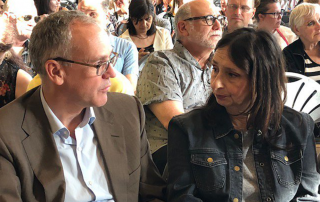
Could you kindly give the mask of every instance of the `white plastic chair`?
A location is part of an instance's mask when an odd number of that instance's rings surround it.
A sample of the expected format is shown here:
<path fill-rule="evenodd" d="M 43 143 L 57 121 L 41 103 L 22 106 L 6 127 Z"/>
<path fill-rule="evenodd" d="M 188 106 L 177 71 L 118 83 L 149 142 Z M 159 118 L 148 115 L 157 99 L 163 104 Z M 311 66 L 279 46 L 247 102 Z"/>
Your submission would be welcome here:
<path fill-rule="evenodd" d="M 299 79 L 299 80 L 292 82 L 288 82 L 287 85 L 287 101 L 286 99 L 285 105 L 299 111 L 307 113 L 312 117 L 315 122 L 320 122 L 320 86 L 317 82 L 312 79 L 300 74 L 290 72 L 286 72 L 286 75 L 288 79 L 292 78 L 295 79 Z"/>

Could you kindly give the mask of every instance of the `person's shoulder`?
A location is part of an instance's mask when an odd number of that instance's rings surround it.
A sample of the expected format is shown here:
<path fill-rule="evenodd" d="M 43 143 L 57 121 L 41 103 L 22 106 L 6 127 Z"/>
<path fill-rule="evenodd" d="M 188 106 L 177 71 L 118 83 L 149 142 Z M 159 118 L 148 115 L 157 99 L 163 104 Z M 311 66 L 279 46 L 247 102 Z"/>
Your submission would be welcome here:
<path fill-rule="evenodd" d="M 113 36 L 112 38 L 114 41 L 114 49 L 121 50 L 131 49 L 135 48 L 135 44 L 131 41 L 126 40 L 125 38 L 121 38 L 116 36 Z"/>
<path fill-rule="evenodd" d="M 285 129 L 283 130 L 291 132 L 287 135 L 291 137 L 296 137 L 294 138 L 300 137 L 303 139 L 305 139 L 307 135 L 313 134 L 314 121 L 313 120 L 308 114 L 301 112 L 299 112 L 289 107 L 285 106 L 282 115 L 281 126 Z"/>
<path fill-rule="evenodd" d="M 24 117 L 27 106 L 29 103 L 30 97 L 34 96 L 34 94 L 39 91 L 36 90 L 39 88 L 34 88 L 26 93 L 20 97 L 11 102 L 0 109 L 0 124 L 0 128 L 2 128 L 2 126 L 8 126 L 14 124 L 20 124 L 21 127 L 21 122 Z M 41 108 L 39 105 L 39 109 Z"/>
<path fill-rule="evenodd" d="M 192 110 L 188 112 L 178 115 L 173 117 L 172 121 L 176 121 L 182 124 L 187 126 L 191 126 L 202 125 L 202 123 L 206 123 L 203 120 L 205 119 L 204 112 L 203 113 L 203 108 L 199 108 Z"/>

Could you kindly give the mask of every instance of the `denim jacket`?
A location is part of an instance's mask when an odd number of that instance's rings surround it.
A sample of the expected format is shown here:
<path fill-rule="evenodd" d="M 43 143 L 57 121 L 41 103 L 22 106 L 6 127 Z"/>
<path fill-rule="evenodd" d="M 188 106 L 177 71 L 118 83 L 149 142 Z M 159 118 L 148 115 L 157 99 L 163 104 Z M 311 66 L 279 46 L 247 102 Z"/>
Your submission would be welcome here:
<path fill-rule="evenodd" d="M 169 125 L 168 156 L 168 201 L 176 202 L 186 201 L 188 202 L 199 201 L 213 202 L 242 201 L 242 188 L 243 176 L 242 169 L 243 165 L 242 146 L 242 136 L 240 132 L 234 129 L 230 119 L 224 107 L 220 107 L 213 115 L 216 120 L 214 124 L 205 117 L 204 109 L 198 109 L 176 117 L 172 119 Z M 320 177 L 317 166 L 315 144 L 313 134 L 313 129 L 314 123 L 310 116 L 299 113 L 289 108 L 285 107 L 282 115 L 281 124 L 281 136 L 276 142 L 276 147 L 283 147 L 290 145 L 289 149 L 277 149 L 264 142 L 260 131 L 256 131 L 252 147 L 261 201 L 266 202 L 274 201 L 278 202 L 301 201 L 320 201 L 318 193 L 318 188 L 320 181 Z M 240 167 L 240 170 L 234 170 L 235 166 Z"/>

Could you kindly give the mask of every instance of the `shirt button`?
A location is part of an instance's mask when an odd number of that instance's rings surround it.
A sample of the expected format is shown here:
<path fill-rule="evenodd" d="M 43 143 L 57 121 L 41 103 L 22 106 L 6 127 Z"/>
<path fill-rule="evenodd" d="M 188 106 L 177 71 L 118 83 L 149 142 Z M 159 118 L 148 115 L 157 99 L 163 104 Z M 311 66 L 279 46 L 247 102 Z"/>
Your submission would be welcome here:
<path fill-rule="evenodd" d="M 286 162 L 289 161 L 288 157 L 286 156 L 285 155 L 284 159 Z"/>
<path fill-rule="evenodd" d="M 92 185 L 92 181 L 89 181 L 89 185 Z"/>
<path fill-rule="evenodd" d="M 83 150 L 81 149 L 83 148 L 79 147 L 76 149 L 80 152 Z"/>
<path fill-rule="evenodd" d="M 234 136 L 235 139 L 238 139 L 239 138 L 239 134 L 236 133 Z"/>
<path fill-rule="evenodd" d="M 238 202 L 240 200 L 238 198 L 234 198 L 233 201 L 234 202 Z"/>
<path fill-rule="evenodd" d="M 240 167 L 239 166 L 235 166 L 234 169 L 235 171 L 239 171 L 240 169 Z"/>
<path fill-rule="evenodd" d="M 207 161 L 207 162 L 212 163 L 213 161 L 213 159 L 212 158 L 208 158 Z"/>

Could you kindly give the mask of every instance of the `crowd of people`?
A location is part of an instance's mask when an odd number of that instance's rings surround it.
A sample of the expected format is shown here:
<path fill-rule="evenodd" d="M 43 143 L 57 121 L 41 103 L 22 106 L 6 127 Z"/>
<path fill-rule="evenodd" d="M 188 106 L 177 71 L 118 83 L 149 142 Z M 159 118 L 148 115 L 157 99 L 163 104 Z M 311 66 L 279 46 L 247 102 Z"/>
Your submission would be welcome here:
<path fill-rule="evenodd" d="M 0 201 L 106 201 L 111 202 L 160 201 L 185 202 L 194 201 L 244 202 L 259 201 L 320 201 L 319 189 L 320 177 L 315 142 L 319 125 L 307 114 L 296 111 L 284 105 L 286 98 L 286 71 L 302 74 L 320 83 L 320 3 L 309 0 L 284 2 L 279 0 L 221 0 L 218 7 L 210 0 L 79 0 L 71 3 L 77 6 L 75 10 L 64 8 L 59 0 L 0 0 L 0 65 Z M 288 28 L 281 20 L 285 12 L 290 12 Z"/>

